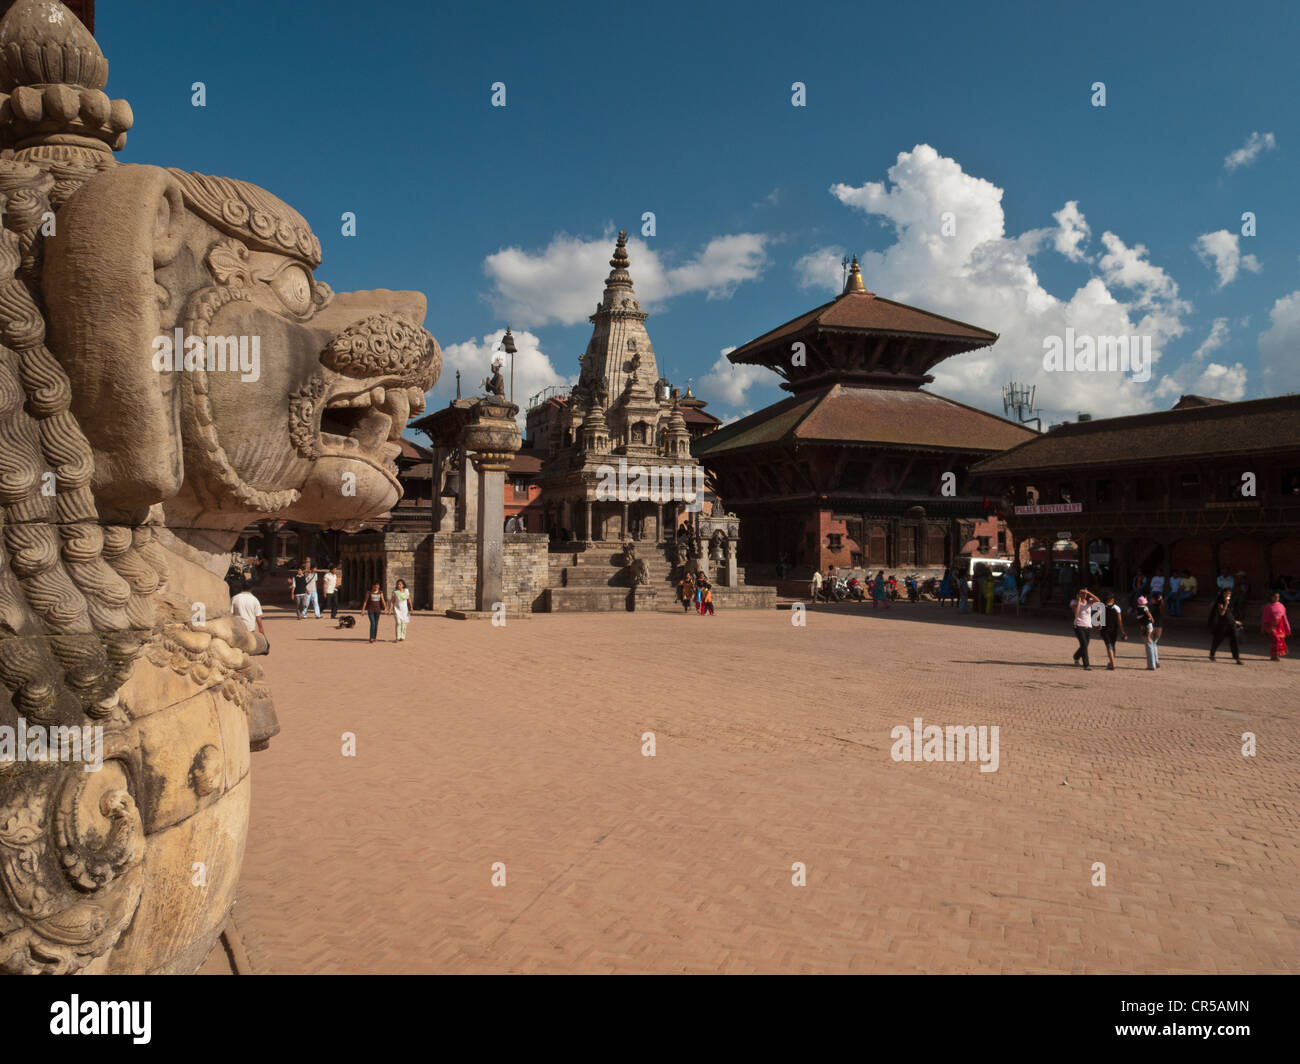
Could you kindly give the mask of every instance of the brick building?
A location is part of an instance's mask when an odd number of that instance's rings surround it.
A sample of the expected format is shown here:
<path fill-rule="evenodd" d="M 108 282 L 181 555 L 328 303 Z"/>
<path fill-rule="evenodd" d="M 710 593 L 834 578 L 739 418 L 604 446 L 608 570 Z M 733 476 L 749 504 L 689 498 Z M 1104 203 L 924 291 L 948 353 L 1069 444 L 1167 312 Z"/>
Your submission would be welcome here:
<path fill-rule="evenodd" d="M 1066 424 L 976 465 L 972 471 L 988 495 L 999 498 L 1001 511 L 1019 543 L 1027 542 L 1035 558 L 1044 560 L 1054 579 L 1041 583 L 1045 595 L 1059 597 L 1081 577 L 1079 559 L 1088 558 L 1088 583 L 1125 589 L 1138 571 L 1148 577 L 1159 569 L 1190 570 L 1198 581 L 1203 602 L 1222 570 L 1245 574 L 1254 604 L 1279 576 L 1300 577 L 1300 394 L 1232 403 L 1186 395 L 1171 411 Z"/>
<path fill-rule="evenodd" d="M 987 554 L 996 554 L 998 525 L 988 523 L 989 505 L 970 484 L 969 469 L 975 462 L 1035 437 L 1031 429 L 922 389 L 933 379 L 927 371 L 945 358 L 991 345 L 998 337 L 985 330 L 876 296 L 866 289 L 855 257 L 842 295 L 743 345 L 727 356 L 734 363 L 766 366 L 778 374 L 792 396 L 696 440 L 692 449 L 713 475 L 724 504 L 742 520 L 741 560 L 753 571 L 785 559 L 798 576 L 826 566 L 898 569 L 938 570 L 988 540 Z"/>

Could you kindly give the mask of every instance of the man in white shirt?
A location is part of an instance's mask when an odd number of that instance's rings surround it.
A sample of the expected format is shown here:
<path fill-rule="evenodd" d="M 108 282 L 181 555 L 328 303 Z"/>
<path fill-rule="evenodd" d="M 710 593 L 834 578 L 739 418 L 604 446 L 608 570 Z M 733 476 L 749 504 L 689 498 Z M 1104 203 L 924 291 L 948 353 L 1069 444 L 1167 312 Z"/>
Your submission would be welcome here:
<path fill-rule="evenodd" d="M 338 569 L 332 569 L 324 573 L 322 582 L 325 604 L 330 610 L 331 619 L 337 619 L 338 604 L 337 599 Z"/>
<path fill-rule="evenodd" d="M 1156 575 L 1151 579 L 1150 590 L 1151 594 L 1164 594 L 1166 581 L 1163 569 L 1158 569 Z"/>
<path fill-rule="evenodd" d="M 244 589 L 231 599 L 231 613 L 251 632 L 260 632 L 265 635 L 262 619 L 263 612 L 259 601 L 245 585 Z"/>

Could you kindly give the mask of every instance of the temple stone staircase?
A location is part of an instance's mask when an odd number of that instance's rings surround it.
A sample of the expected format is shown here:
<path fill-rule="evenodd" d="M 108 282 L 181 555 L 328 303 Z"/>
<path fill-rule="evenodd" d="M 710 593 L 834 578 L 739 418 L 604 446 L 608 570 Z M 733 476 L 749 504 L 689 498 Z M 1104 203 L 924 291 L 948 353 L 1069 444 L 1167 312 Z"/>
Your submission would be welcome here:
<path fill-rule="evenodd" d="M 549 612 L 591 612 L 635 610 L 683 611 L 676 597 L 675 568 L 662 547 L 651 543 L 638 544 L 638 556 L 646 562 L 648 583 L 632 588 L 630 574 L 622 562 L 622 543 L 610 543 L 594 543 L 584 549 L 554 550 L 549 554 L 550 584 L 543 597 L 543 610 Z M 775 608 L 776 588 L 745 585 L 743 567 L 737 567 L 737 587 L 718 586 L 714 580 L 713 597 L 716 610 L 743 608 Z"/>

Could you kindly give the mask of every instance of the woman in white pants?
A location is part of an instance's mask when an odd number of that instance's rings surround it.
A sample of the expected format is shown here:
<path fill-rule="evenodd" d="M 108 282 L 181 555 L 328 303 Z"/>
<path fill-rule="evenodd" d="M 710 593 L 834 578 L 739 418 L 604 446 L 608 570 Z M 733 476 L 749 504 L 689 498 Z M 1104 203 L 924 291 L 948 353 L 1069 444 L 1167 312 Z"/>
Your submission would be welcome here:
<path fill-rule="evenodd" d="M 404 580 L 397 579 L 390 605 L 390 609 L 395 618 L 396 634 L 396 641 L 404 641 L 410 617 L 410 593 L 407 589 Z"/>

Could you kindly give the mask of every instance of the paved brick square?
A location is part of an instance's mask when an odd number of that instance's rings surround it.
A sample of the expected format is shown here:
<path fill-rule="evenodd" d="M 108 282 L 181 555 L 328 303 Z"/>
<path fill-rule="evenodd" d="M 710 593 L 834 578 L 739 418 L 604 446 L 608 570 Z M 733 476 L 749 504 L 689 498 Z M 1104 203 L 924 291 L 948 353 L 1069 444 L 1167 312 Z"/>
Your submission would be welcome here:
<path fill-rule="evenodd" d="M 361 632 L 271 611 L 266 624 L 274 650 L 265 661 L 283 731 L 253 762 L 253 814 L 236 918 L 253 970 L 265 972 L 1293 972 L 1300 968 L 1299 714 L 1300 656 L 1270 664 L 1259 635 L 1247 641 L 1246 666 L 1208 662 L 1201 626 L 1166 633 L 1159 672 L 1146 672 L 1138 644 L 1121 644 L 1120 670 L 1072 668 L 1069 623 L 956 616 L 952 610 L 902 604 L 883 614 L 858 606 L 814 607 L 800 628 L 787 610 L 696 614 L 539 615 L 500 628 L 417 613 L 406 644 L 394 644 L 391 618 L 372 647 Z M 890 730 L 918 718 L 933 724 L 999 726 L 999 769 L 983 774 L 976 763 L 894 762 Z M 356 757 L 341 756 L 342 733 L 356 733 Z M 1242 756 L 1242 733 L 1255 733 L 1258 755 Z M 654 732 L 656 756 L 642 756 L 642 733 Z M 807 886 L 792 885 L 794 862 L 805 864 Z M 492 886 L 494 862 L 505 864 L 506 886 Z M 1105 863 L 1106 886 L 1093 886 L 1094 862 Z"/>

